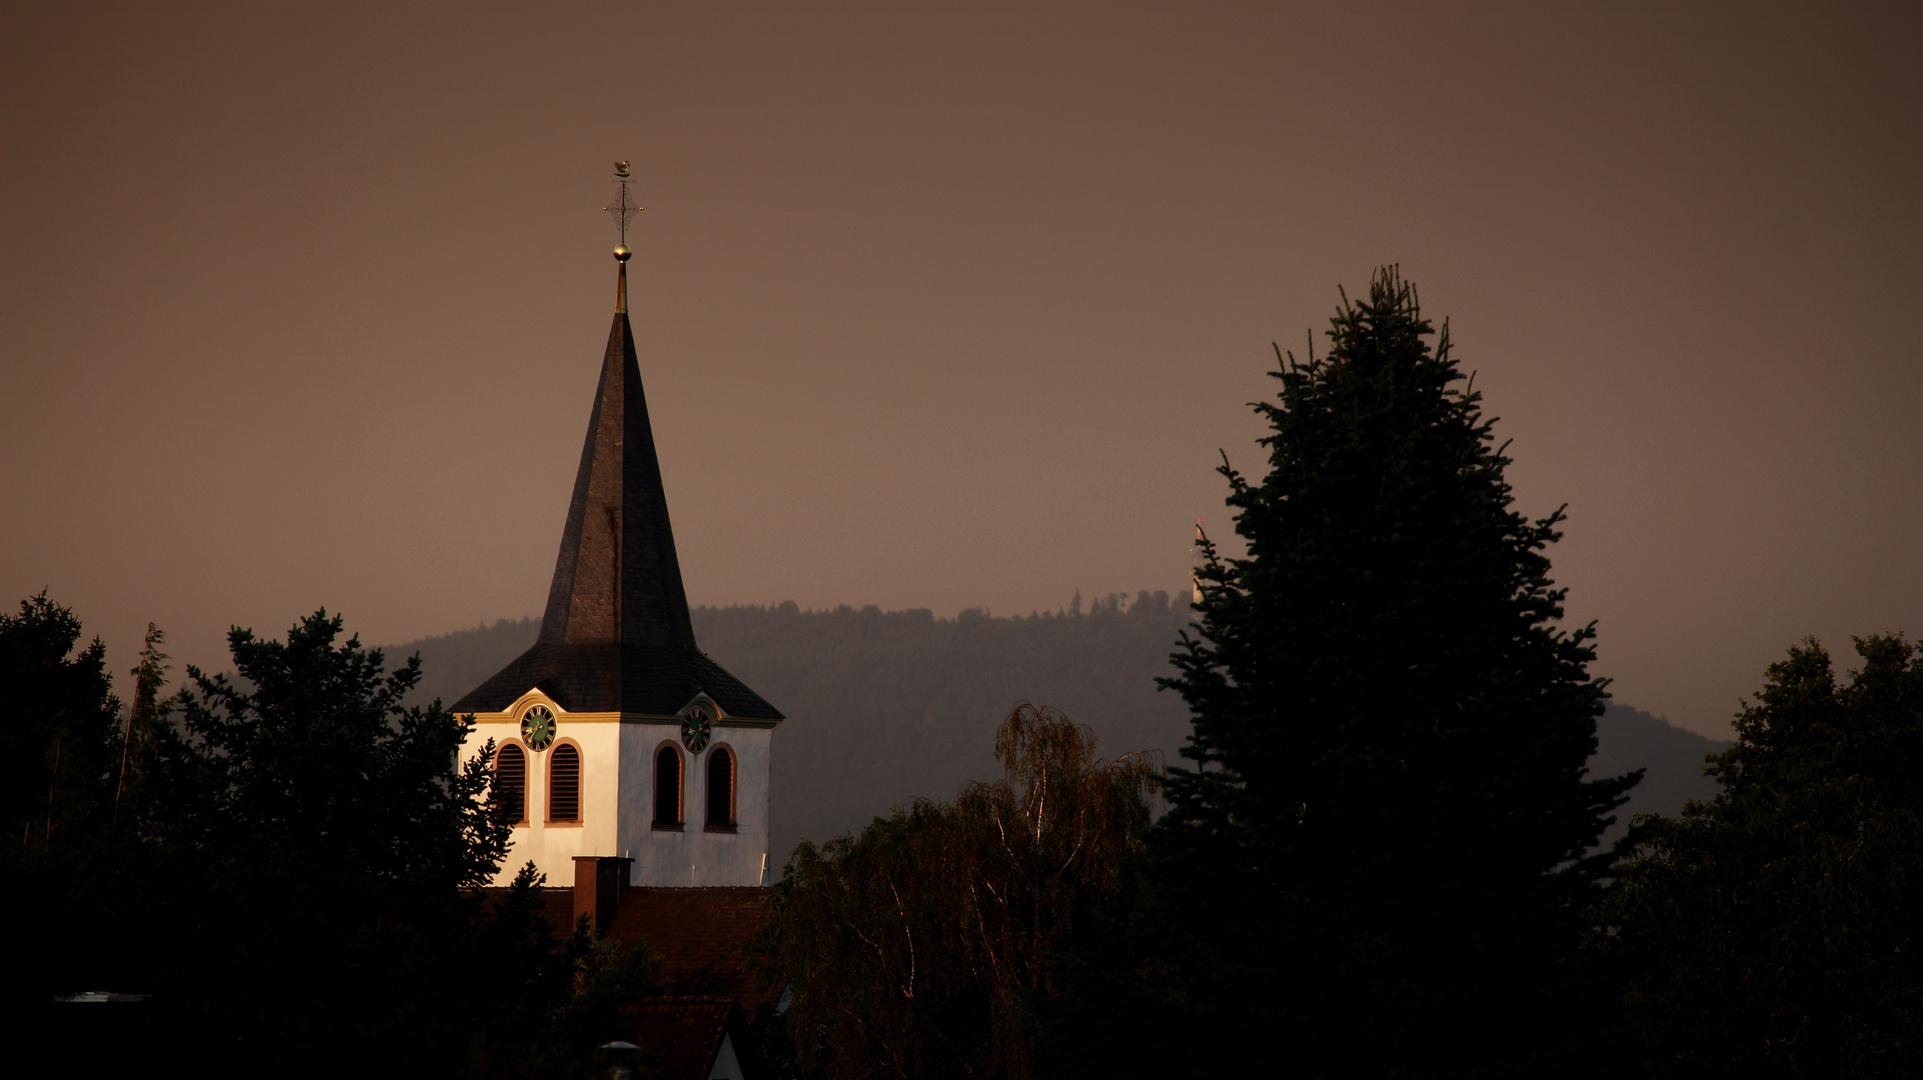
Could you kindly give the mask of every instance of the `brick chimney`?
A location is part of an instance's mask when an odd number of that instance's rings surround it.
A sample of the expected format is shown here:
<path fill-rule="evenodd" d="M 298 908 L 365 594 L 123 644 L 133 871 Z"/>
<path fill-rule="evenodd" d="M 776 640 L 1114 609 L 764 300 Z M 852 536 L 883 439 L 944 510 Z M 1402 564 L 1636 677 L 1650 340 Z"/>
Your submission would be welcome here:
<path fill-rule="evenodd" d="M 608 856 L 578 856 L 573 859 L 575 866 L 573 897 L 574 920 L 577 925 L 581 915 L 587 914 L 596 933 L 602 933 L 613 919 L 619 900 L 629 886 L 632 858 Z"/>

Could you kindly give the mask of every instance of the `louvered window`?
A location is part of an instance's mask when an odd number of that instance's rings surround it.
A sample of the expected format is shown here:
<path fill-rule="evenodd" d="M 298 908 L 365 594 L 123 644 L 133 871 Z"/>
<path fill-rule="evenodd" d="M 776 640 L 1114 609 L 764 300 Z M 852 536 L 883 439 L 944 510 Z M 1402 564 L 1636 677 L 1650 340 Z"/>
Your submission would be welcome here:
<path fill-rule="evenodd" d="M 497 756 L 495 781 L 493 794 L 496 801 L 506 808 L 511 821 L 516 824 L 524 823 L 526 819 L 526 754 L 519 745 L 508 744 L 501 747 Z"/>
<path fill-rule="evenodd" d="M 671 746 L 663 746 L 657 754 L 655 773 L 655 814 L 654 823 L 658 825 L 681 825 L 681 763 L 679 753 Z"/>
<path fill-rule="evenodd" d="M 710 753 L 708 764 L 707 823 L 711 825 L 734 825 L 734 759 L 728 748 L 718 745 Z"/>
<path fill-rule="evenodd" d="M 554 747 L 550 756 L 549 797 L 548 820 L 552 822 L 574 822 L 580 820 L 580 752 L 571 744 L 563 743 Z"/>

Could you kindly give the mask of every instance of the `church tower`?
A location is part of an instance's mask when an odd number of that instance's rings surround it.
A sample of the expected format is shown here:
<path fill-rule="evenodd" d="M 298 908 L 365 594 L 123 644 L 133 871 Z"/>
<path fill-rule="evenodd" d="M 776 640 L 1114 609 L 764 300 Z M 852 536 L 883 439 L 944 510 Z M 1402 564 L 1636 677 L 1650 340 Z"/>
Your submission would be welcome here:
<path fill-rule="evenodd" d="M 453 705 L 456 713 L 474 713 L 477 725 L 462 753 L 469 756 L 490 738 L 499 746 L 497 789 L 515 792 L 522 812 L 498 884 L 504 884 L 529 859 L 557 886 L 576 881 L 576 858 L 630 859 L 628 884 L 654 886 L 753 886 L 767 883 L 771 737 L 783 714 L 698 650 L 680 572 L 627 309 L 625 225 L 630 214 L 626 162 L 616 166 L 620 200 L 611 210 L 622 225 L 614 316 L 539 637 L 533 647 Z"/>

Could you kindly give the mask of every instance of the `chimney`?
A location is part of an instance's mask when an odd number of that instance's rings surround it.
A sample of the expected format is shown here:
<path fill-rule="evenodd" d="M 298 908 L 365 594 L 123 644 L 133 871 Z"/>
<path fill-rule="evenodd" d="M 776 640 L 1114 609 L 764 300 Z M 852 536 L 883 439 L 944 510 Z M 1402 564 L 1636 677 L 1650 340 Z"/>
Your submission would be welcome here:
<path fill-rule="evenodd" d="M 613 918 L 620 899 L 628 887 L 632 858 L 607 856 L 578 856 L 573 859 L 575 866 L 573 898 L 574 921 L 577 926 L 583 913 L 588 915 L 595 933 L 603 933 Z"/>

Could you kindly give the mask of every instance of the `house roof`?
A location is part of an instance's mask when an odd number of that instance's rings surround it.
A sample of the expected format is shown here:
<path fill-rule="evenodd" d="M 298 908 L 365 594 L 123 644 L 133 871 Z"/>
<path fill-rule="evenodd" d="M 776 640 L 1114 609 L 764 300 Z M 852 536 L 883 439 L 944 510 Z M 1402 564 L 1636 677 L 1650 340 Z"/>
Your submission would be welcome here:
<path fill-rule="evenodd" d="M 702 996 L 653 997 L 619 1010 L 626 1039 L 641 1048 L 641 1053 L 660 1066 L 666 1080 L 707 1080 L 731 1024 L 739 1024 L 739 1013 L 734 1001 L 728 997 Z"/>
<path fill-rule="evenodd" d="M 456 712 L 501 712 L 528 690 L 538 687 L 568 711 L 674 714 L 704 690 L 727 716 L 780 721 L 782 714 L 700 651 L 694 637 L 628 315 L 621 309 L 615 314 L 540 633 L 533 647 L 453 705 Z"/>
<path fill-rule="evenodd" d="M 549 922 L 555 934 L 564 940 L 573 932 L 575 922 L 573 893 L 571 889 L 544 887 L 535 890 L 539 915 Z M 512 891 L 508 886 L 485 886 L 478 890 L 485 911 L 491 914 L 497 912 Z"/>
<path fill-rule="evenodd" d="M 780 988 L 764 988 L 748 969 L 744 948 L 770 917 L 771 890 L 764 887 L 630 887 L 622 896 L 604 937 L 630 947 L 643 941 L 661 954 L 660 983 L 668 994 L 724 995 L 739 1000 L 748 1011 L 777 1000 Z"/>
<path fill-rule="evenodd" d="M 781 987 L 764 987 L 748 968 L 745 948 L 771 916 L 771 889 L 764 887 L 628 887 L 602 937 L 628 948 L 645 942 L 662 958 L 658 978 L 664 992 L 673 995 L 723 996 L 738 1000 L 750 1014 L 761 1005 L 776 1003 Z M 563 941 L 574 928 L 574 894 L 572 889 L 547 887 L 537 891 L 542 913 Z M 510 892 L 506 887 L 482 888 L 484 903 L 492 911 Z"/>

